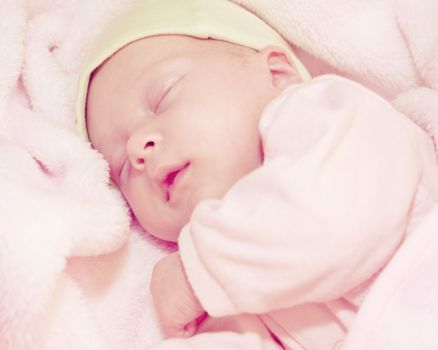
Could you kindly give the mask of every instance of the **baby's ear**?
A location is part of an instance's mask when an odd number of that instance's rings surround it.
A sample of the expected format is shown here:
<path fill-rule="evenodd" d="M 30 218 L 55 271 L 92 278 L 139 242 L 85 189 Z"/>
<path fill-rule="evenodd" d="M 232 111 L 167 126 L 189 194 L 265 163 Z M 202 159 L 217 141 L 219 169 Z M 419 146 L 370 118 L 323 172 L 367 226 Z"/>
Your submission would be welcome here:
<path fill-rule="evenodd" d="M 296 68 L 293 62 L 289 58 L 285 51 L 281 48 L 276 46 L 267 46 L 258 53 L 263 63 L 268 70 L 272 79 L 272 85 L 281 90 L 282 90 L 291 84 L 301 82 L 302 80 L 298 73 Z"/>

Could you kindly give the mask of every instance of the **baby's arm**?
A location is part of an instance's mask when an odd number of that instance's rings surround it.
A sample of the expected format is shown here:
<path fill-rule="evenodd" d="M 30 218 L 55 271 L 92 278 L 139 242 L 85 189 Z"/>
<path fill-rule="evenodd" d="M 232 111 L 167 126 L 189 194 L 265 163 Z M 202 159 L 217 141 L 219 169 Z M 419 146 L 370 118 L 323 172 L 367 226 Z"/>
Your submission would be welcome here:
<path fill-rule="evenodd" d="M 188 281 L 182 265 L 179 253 L 175 252 L 164 258 L 158 262 L 154 269 L 151 282 L 151 291 L 153 298 L 155 308 L 165 335 L 173 337 L 187 337 L 192 335 L 196 332 L 197 321 L 201 319 L 205 313 Z"/>
<path fill-rule="evenodd" d="M 242 313 L 262 313 L 307 302 L 320 302 L 338 298 L 369 278 L 385 264 L 402 241 L 424 167 L 421 159 L 433 159 L 431 143 L 424 132 L 396 111 L 383 99 L 355 83 L 337 77 L 324 77 L 296 87 L 292 87 L 268 108 L 261 125 L 266 158 L 264 165 L 235 184 L 222 200 L 206 200 L 195 209 L 190 223 L 184 228 L 179 241 L 181 257 L 190 282 L 204 308 L 214 317 Z"/>

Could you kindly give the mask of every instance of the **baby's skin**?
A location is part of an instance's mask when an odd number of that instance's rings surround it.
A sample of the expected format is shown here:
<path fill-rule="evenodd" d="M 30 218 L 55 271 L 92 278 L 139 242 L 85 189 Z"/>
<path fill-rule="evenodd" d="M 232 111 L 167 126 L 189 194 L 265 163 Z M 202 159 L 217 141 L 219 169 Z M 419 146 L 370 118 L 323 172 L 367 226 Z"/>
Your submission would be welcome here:
<path fill-rule="evenodd" d="M 138 222 L 150 233 L 164 240 L 176 241 L 183 226 L 189 222 L 191 213 L 197 204 L 205 199 L 222 197 L 234 183 L 261 165 L 263 161 L 263 151 L 258 126 L 264 108 L 288 86 L 301 80 L 294 66 L 279 47 L 268 47 L 259 51 L 216 40 L 205 40 L 175 35 L 164 35 L 139 40 L 121 49 L 101 66 L 94 75 L 90 85 L 87 103 L 87 129 L 93 147 L 103 154 L 109 165 L 111 177 L 124 196 Z M 154 269 L 151 286 L 154 303 L 166 336 L 178 337 L 191 336 L 196 330 L 196 325 L 203 319 L 205 312 L 188 281 L 178 251 L 161 260 Z"/>

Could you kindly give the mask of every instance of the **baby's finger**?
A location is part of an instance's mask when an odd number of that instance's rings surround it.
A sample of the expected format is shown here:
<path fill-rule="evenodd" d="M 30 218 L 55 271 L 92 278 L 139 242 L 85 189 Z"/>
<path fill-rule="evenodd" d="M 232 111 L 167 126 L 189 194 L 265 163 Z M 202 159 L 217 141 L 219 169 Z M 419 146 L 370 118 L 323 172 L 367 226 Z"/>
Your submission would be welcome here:
<path fill-rule="evenodd" d="M 207 317 L 208 315 L 207 313 L 203 313 L 201 316 L 189 323 L 184 327 L 184 336 L 182 337 L 186 338 L 190 337 L 196 334 L 199 327 Z"/>
<path fill-rule="evenodd" d="M 195 319 L 194 321 L 191 322 L 184 327 L 183 338 L 187 338 L 193 336 L 196 332 L 197 328 L 197 324 Z"/>

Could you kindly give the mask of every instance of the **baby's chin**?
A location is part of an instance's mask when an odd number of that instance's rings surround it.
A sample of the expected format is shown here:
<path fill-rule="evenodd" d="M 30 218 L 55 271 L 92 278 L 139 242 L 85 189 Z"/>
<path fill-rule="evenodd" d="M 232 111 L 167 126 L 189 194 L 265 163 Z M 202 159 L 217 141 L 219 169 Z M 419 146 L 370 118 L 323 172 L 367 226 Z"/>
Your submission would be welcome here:
<path fill-rule="evenodd" d="M 183 227 L 179 228 L 181 229 L 168 231 L 154 232 L 150 232 L 153 236 L 162 240 L 170 242 L 177 242 L 179 237 L 180 232 L 182 228 Z"/>
<path fill-rule="evenodd" d="M 147 222 L 141 222 L 141 220 L 138 220 L 139 224 L 150 234 L 155 237 L 162 240 L 172 242 L 177 242 L 181 231 L 184 226 L 189 220 L 184 220 L 180 219 L 179 222 L 175 220 L 171 222 L 158 222 L 154 224 Z"/>
<path fill-rule="evenodd" d="M 160 218 L 156 217 L 152 222 L 146 218 L 139 216 L 138 215 L 137 220 L 144 229 L 153 236 L 162 240 L 173 242 L 177 242 L 182 229 L 190 220 L 191 215 L 196 206 L 204 200 L 213 199 L 221 199 L 230 186 L 221 182 L 220 184 L 216 183 L 216 186 L 200 186 L 188 196 L 186 202 L 182 205 L 167 212 L 168 216 Z"/>

